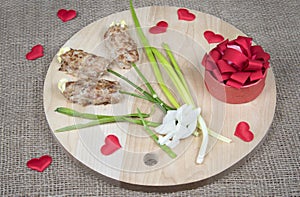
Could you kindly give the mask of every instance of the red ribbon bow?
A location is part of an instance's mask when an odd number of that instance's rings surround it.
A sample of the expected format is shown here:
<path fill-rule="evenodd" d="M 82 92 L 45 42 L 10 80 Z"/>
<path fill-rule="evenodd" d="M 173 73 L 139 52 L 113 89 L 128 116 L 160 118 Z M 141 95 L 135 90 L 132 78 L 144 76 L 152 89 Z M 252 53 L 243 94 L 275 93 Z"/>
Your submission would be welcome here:
<path fill-rule="evenodd" d="M 269 67 L 269 63 L 270 55 L 263 50 L 261 46 L 257 45 L 252 47 L 252 38 L 242 36 L 238 36 L 235 40 L 229 41 L 228 39 L 219 44 L 207 54 L 204 57 L 202 61 L 203 66 L 220 82 L 222 82 L 227 85 L 239 89 L 244 86 L 254 83 L 258 80 L 264 78 L 266 72 Z"/>

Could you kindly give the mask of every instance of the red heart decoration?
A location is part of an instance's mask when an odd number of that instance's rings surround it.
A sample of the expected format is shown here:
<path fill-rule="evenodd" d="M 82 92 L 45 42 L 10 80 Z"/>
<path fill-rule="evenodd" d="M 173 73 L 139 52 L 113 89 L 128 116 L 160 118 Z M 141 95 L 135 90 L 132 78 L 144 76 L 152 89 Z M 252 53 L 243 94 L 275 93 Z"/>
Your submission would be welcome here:
<path fill-rule="evenodd" d="M 168 27 L 168 23 L 164 21 L 161 21 L 157 23 L 156 26 L 151 27 L 149 30 L 149 32 L 153 34 L 157 34 L 166 32 L 166 31 Z"/>
<path fill-rule="evenodd" d="M 224 40 L 224 37 L 223 36 L 219 34 L 215 34 L 214 32 L 210 31 L 205 31 L 204 34 L 205 39 L 211 44 L 212 43 L 218 43 Z"/>
<path fill-rule="evenodd" d="M 248 142 L 252 141 L 254 138 L 254 134 L 250 131 L 250 127 L 248 123 L 243 121 L 241 122 L 239 122 L 236 128 L 234 135 L 238 137 L 243 140 L 243 141 Z"/>
<path fill-rule="evenodd" d="M 70 10 L 60 9 L 57 13 L 58 18 L 59 18 L 64 22 L 66 22 L 76 17 L 76 11 L 74 10 Z"/>
<path fill-rule="evenodd" d="M 32 48 L 30 52 L 26 54 L 26 59 L 29 60 L 34 60 L 38 58 L 43 57 L 44 53 L 43 55 L 43 46 L 39 44 L 37 45 L 36 45 L 33 47 Z"/>
<path fill-rule="evenodd" d="M 101 153 L 104 155 L 109 155 L 113 153 L 122 147 L 120 146 L 122 145 L 120 145 L 118 137 L 114 135 L 108 135 L 105 139 L 105 143 L 101 148 Z"/>
<path fill-rule="evenodd" d="M 52 157 L 48 155 L 44 155 L 39 158 L 34 158 L 28 161 L 27 163 L 27 167 L 33 170 L 35 170 L 39 172 L 43 172 L 51 163 L 52 161 Z"/>
<path fill-rule="evenodd" d="M 179 8 L 177 12 L 178 16 L 178 20 L 193 21 L 196 17 L 194 14 L 189 12 L 190 11 L 184 8 L 180 8 L 180 10 Z"/>

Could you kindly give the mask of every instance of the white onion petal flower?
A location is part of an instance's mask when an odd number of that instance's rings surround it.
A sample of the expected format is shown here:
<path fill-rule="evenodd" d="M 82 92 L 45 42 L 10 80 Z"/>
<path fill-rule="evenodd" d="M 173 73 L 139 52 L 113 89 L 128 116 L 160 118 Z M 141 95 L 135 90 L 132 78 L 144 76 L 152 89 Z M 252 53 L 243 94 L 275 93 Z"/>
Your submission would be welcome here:
<path fill-rule="evenodd" d="M 165 116 L 162 125 L 159 126 L 155 128 L 155 131 L 160 134 L 165 136 L 159 136 L 159 140 L 158 141 L 160 145 L 166 145 L 170 147 L 171 148 L 173 148 L 179 144 L 180 139 L 183 139 L 188 137 L 193 134 L 196 128 L 197 124 L 198 117 L 200 114 L 201 110 L 200 108 L 192 109 L 194 108 L 190 105 L 185 104 L 177 109 L 178 110 L 169 110 Z"/>

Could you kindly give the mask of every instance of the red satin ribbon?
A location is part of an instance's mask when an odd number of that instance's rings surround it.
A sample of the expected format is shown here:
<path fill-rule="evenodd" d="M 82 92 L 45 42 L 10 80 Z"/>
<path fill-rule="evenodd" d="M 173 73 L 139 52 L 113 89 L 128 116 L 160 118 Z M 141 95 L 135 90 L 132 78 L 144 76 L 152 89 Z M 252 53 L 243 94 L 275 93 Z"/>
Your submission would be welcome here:
<path fill-rule="evenodd" d="M 269 63 L 270 55 L 263 50 L 261 46 L 257 45 L 252 47 L 252 38 L 242 36 L 238 36 L 235 40 L 229 41 L 228 39 L 219 44 L 213 49 L 208 53 L 210 54 L 204 56 L 202 63 L 205 67 L 207 71 L 208 69 L 217 80 L 226 84 L 232 87 L 238 88 L 238 89 L 244 86 L 255 82 L 258 80 L 263 78 L 265 73 L 269 67 Z"/>

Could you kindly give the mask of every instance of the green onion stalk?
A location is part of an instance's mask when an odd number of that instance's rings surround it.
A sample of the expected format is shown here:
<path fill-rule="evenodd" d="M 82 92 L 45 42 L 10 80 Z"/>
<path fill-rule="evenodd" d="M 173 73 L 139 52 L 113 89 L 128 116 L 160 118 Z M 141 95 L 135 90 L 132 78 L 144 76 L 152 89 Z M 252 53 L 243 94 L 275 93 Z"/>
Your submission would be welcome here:
<path fill-rule="evenodd" d="M 156 127 L 160 125 L 160 123 L 144 120 L 144 123 L 139 117 L 146 118 L 150 117 L 150 114 L 142 113 L 135 113 L 124 115 L 115 116 L 101 115 L 92 114 L 86 113 L 82 113 L 69 108 L 61 107 L 59 107 L 54 111 L 68 116 L 74 117 L 81 118 L 89 120 L 93 120 L 87 123 L 77 124 L 61 128 L 56 130 L 55 132 L 62 132 L 91 127 L 98 125 L 117 122 L 127 122 L 142 125 L 145 123 L 148 127 Z"/>
<path fill-rule="evenodd" d="M 168 74 L 176 88 L 182 99 L 185 103 L 191 105 L 195 107 L 195 105 L 187 84 L 178 64 L 175 59 L 175 58 L 168 45 L 164 43 L 163 46 L 168 56 L 171 63 L 167 60 L 165 56 L 157 49 L 155 47 L 151 47 L 147 39 L 142 30 L 133 5 L 132 0 L 130 0 L 130 8 L 133 20 L 139 37 L 145 49 L 148 58 L 152 65 L 153 70 L 158 82 L 161 86 L 162 89 L 166 96 L 173 105 L 177 108 L 180 106 L 177 102 L 174 105 L 175 98 L 171 93 L 164 90 L 165 85 L 156 60 L 157 59 Z M 231 140 L 212 131 L 208 129 L 202 116 L 198 116 L 198 127 L 202 132 L 203 138 L 200 150 L 197 159 L 197 163 L 202 163 L 206 150 L 208 142 L 208 134 L 216 138 L 225 142 L 230 142 Z"/>
<path fill-rule="evenodd" d="M 140 24 L 133 6 L 132 0 L 130 0 L 130 8 L 132 16 L 136 29 L 137 33 L 144 48 L 147 56 L 152 66 L 152 68 L 156 77 L 157 81 L 165 95 L 172 105 L 176 108 L 180 107 L 179 103 L 176 100 L 165 84 L 163 78 L 156 60 L 150 47 L 149 41 L 148 40 L 144 34 L 142 29 L 141 28 Z"/>
<path fill-rule="evenodd" d="M 168 146 L 159 144 L 158 140 L 158 136 L 150 129 L 148 124 L 147 123 L 139 109 L 137 109 L 139 116 L 143 124 L 144 128 L 152 139 L 153 139 L 158 146 L 172 158 L 175 158 L 177 156 L 176 153 L 173 152 Z"/>
<path fill-rule="evenodd" d="M 148 101 L 158 105 L 165 113 L 169 110 L 175 109 L 175 108 L 170 106 L 160 99 L 155 91 L 149 82 L 135 64 L 133 63 L 132 65 L 134 69 L 135 69 L 137 73 L 143 81 L 150 92 L 150 93 L 137 85 L 124 76 L 117 72 L 110 69 L 107 71 L 125 81 L 130 85 L 137 89 L 138 90 L 140 94 L 138 94 L 130 92 L 123 91 L 119 91 L 120 93 L 125 94 L 139 98 L 143 99 L 148 100 Z"/>

